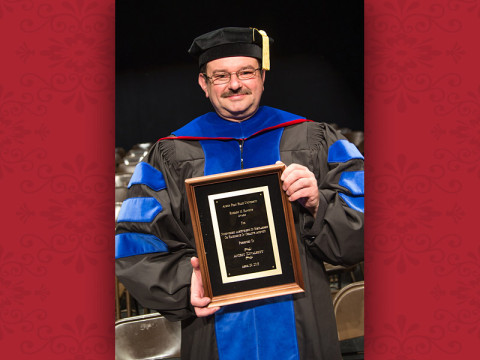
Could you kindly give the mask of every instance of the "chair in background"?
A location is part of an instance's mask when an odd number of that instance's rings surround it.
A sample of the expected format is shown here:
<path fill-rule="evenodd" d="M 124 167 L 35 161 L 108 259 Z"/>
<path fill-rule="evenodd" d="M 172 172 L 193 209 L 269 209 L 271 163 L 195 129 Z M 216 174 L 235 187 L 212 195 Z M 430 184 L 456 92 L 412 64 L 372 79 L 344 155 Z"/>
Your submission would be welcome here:
<path fill-rule="evenodd" d="M 127 197 L 127 192 L 128 188 L 125 186 L 121 186 L 119 187 L 115 187 L 115 203 L 122 203 Z"/>
<path fill-rule="evenodd" d="M 117 320 L 129 317 L 148 314 L 152 312 L 152 310 L 142 306 L 130 293 L 125 287 L 118 279 L 115 275 L 115 306 L 116 320 Z"/>
<path fill-rule="evenodd" d="M 117 222 L 117 219 L 123 202 L 115 202 L 115 222 Z"/>
<path fill-rule="evenodd" d="M 115 174 L 115 187 L 127 187 L 132 176 L 132 173 L 122 173 L 118 172 L 116 173 Z"/>
<path fill-rule="evenodd" d="M 181 327 L 180 322 L 170 322 L 158 313 L 149 314 L 131 317 L 125 319 L 117 320 L 115 324 L 115 360 L 137 360 L 170 359 L 180 359 L 181 331 Z"/>
<path fill-rule="evenodd" d="M 135 164 L 139 162 L 148 154 L 148 150 L 140 148 L 131 148 L 126 154 L 123 158 L 123 162 L 126 164 Z"/>
<path fill-rule="evenodd" d="M 126 160 L 125 160 L 119 164 L 118 167 L 118 172 L 127 173 L 133 174 L 136 166 L 138 163 L 139 162 L 135 162 L 131 163 Z"/>
<path fill-rule="evenodd" d="M 126 198 L 127 194 L 127 187 L 132 176 L 132 172 L 128 173 L 129 172 L 123 173 L 118 173 L 118 171 L 115 175 L 115 203 L 119 203 L 123 202 Z"/>
<path fill-rule="evenodd" d="M 336 319 L 338 335 L 342 352 L 343 359 L 364 359 L 364 281 L 359 281 L 350 284 L 341 289 L 336 295 L 333 301 L 334 311 Z"/>
<path fill-rule="evenodd" d="M 133 145 L 132 149 L 137 150 L 135 149 L 147 150 L 147 151 L 155 144 L 152 142 L 146 142 L 144 143 L 138 143 L 134 145 Z"/>
<path fill-rule="evenodd" d="M 116 147 L 115 150 L 115 163 L 116 169 L 121 162 L 122 162 L 123 158 L 124 157 L 126 153 L 124 148 L 120 147 Z"/>
<path fill-rule="evenodd" d="M 363 270 L 364 266 L 362 262 L 350 266 L 334 265 L 324 262 L 326 273 L 329 278 L 331 291 L 332 295 L 332 301 L 340 289 L 346 286 L 351 283 L 364 280 L 364 272 Z"/>
<path fill-rule="evenodd" d="M 347 139 L 357 147 L 362 154 L 364 154 L 364 132 L 362 131 L 353 131 L 347 128 L 343 128 L 339 130 Z"/>

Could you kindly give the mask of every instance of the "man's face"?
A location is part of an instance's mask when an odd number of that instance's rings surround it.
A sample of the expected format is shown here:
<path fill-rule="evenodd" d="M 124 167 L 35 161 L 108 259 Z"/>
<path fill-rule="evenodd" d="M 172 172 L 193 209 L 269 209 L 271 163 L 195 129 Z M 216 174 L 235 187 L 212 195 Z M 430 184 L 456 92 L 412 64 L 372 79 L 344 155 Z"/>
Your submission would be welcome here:
<path fill-rule="evenodd" d="M 234 121 L 242 121 L 247 119 L 254 115 L 258 109 L 264 88 L 265 72 L 260 70 L 255 73 L 255 77 L 247 80 L 239 80 L 236 74 L 231 74 L 231 78 L 228 83 L 216 85 L 206 78 L 201 74 L 199 74 L 199 83 L 206 95 L 210 100 L 214 108 L 218 115 L 227 120 Z M 231 73 L 246 69 L 256 69 L 260 67 L 257 59 L 249 57 L 242 57 L 230 57 L 218 59 L 208 62 L 206 68 L 206 74 L 210 77 L 215 74 L 221 72 L 227 72 Z"/>

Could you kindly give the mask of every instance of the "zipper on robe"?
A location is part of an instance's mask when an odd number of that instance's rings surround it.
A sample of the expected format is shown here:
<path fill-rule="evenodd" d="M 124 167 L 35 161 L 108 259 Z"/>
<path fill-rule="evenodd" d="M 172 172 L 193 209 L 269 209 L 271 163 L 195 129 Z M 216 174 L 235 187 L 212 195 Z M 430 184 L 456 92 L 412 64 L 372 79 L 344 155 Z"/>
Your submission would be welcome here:
<path fill-rule="evenodd" d="M 244 139 L 238 140 L 239 142 L 240 152 L 241 168 L 242 169 L 244 168 L 243 163 L 244 162 L 243 159 L 243 153 Z"/>

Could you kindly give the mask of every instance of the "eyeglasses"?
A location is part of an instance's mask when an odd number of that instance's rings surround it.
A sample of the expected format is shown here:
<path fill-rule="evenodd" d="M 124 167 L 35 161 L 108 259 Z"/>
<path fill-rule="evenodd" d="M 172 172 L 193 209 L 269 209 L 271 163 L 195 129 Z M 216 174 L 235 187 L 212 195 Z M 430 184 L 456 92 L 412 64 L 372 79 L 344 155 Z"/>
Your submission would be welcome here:
<path fill-rule="evenodd" d="M 256 72 L 262 68 L 252 69 L 243 69 L 236 72 L 219 72 L 215 73 L 210 77 L 205 73 L 203 73 L 203 76 L 211 81 L 215 85 L 225 84 L 230 82 L 232 74 L 236 74 L 236 75 L 239 80 L 248 80 L 253 78 L 256 76 Z"/>

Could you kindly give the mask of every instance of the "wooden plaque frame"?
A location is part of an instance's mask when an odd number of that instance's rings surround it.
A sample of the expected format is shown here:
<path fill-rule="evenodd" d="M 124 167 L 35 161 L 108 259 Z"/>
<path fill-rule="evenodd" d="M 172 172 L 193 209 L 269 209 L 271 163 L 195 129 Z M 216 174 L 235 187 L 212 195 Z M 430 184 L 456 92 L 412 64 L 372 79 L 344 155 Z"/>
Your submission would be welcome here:
<path fill-rule="evenodd" d="M 284 163 L 198 177 L 185 180 L 186 189 L 205 295 L 212 299 L 209 307 L 220 306 L 271 297 L 304 292 L 304 285 L 291 204 L 282 188 L 281 175 L 285 167 Z"/>

